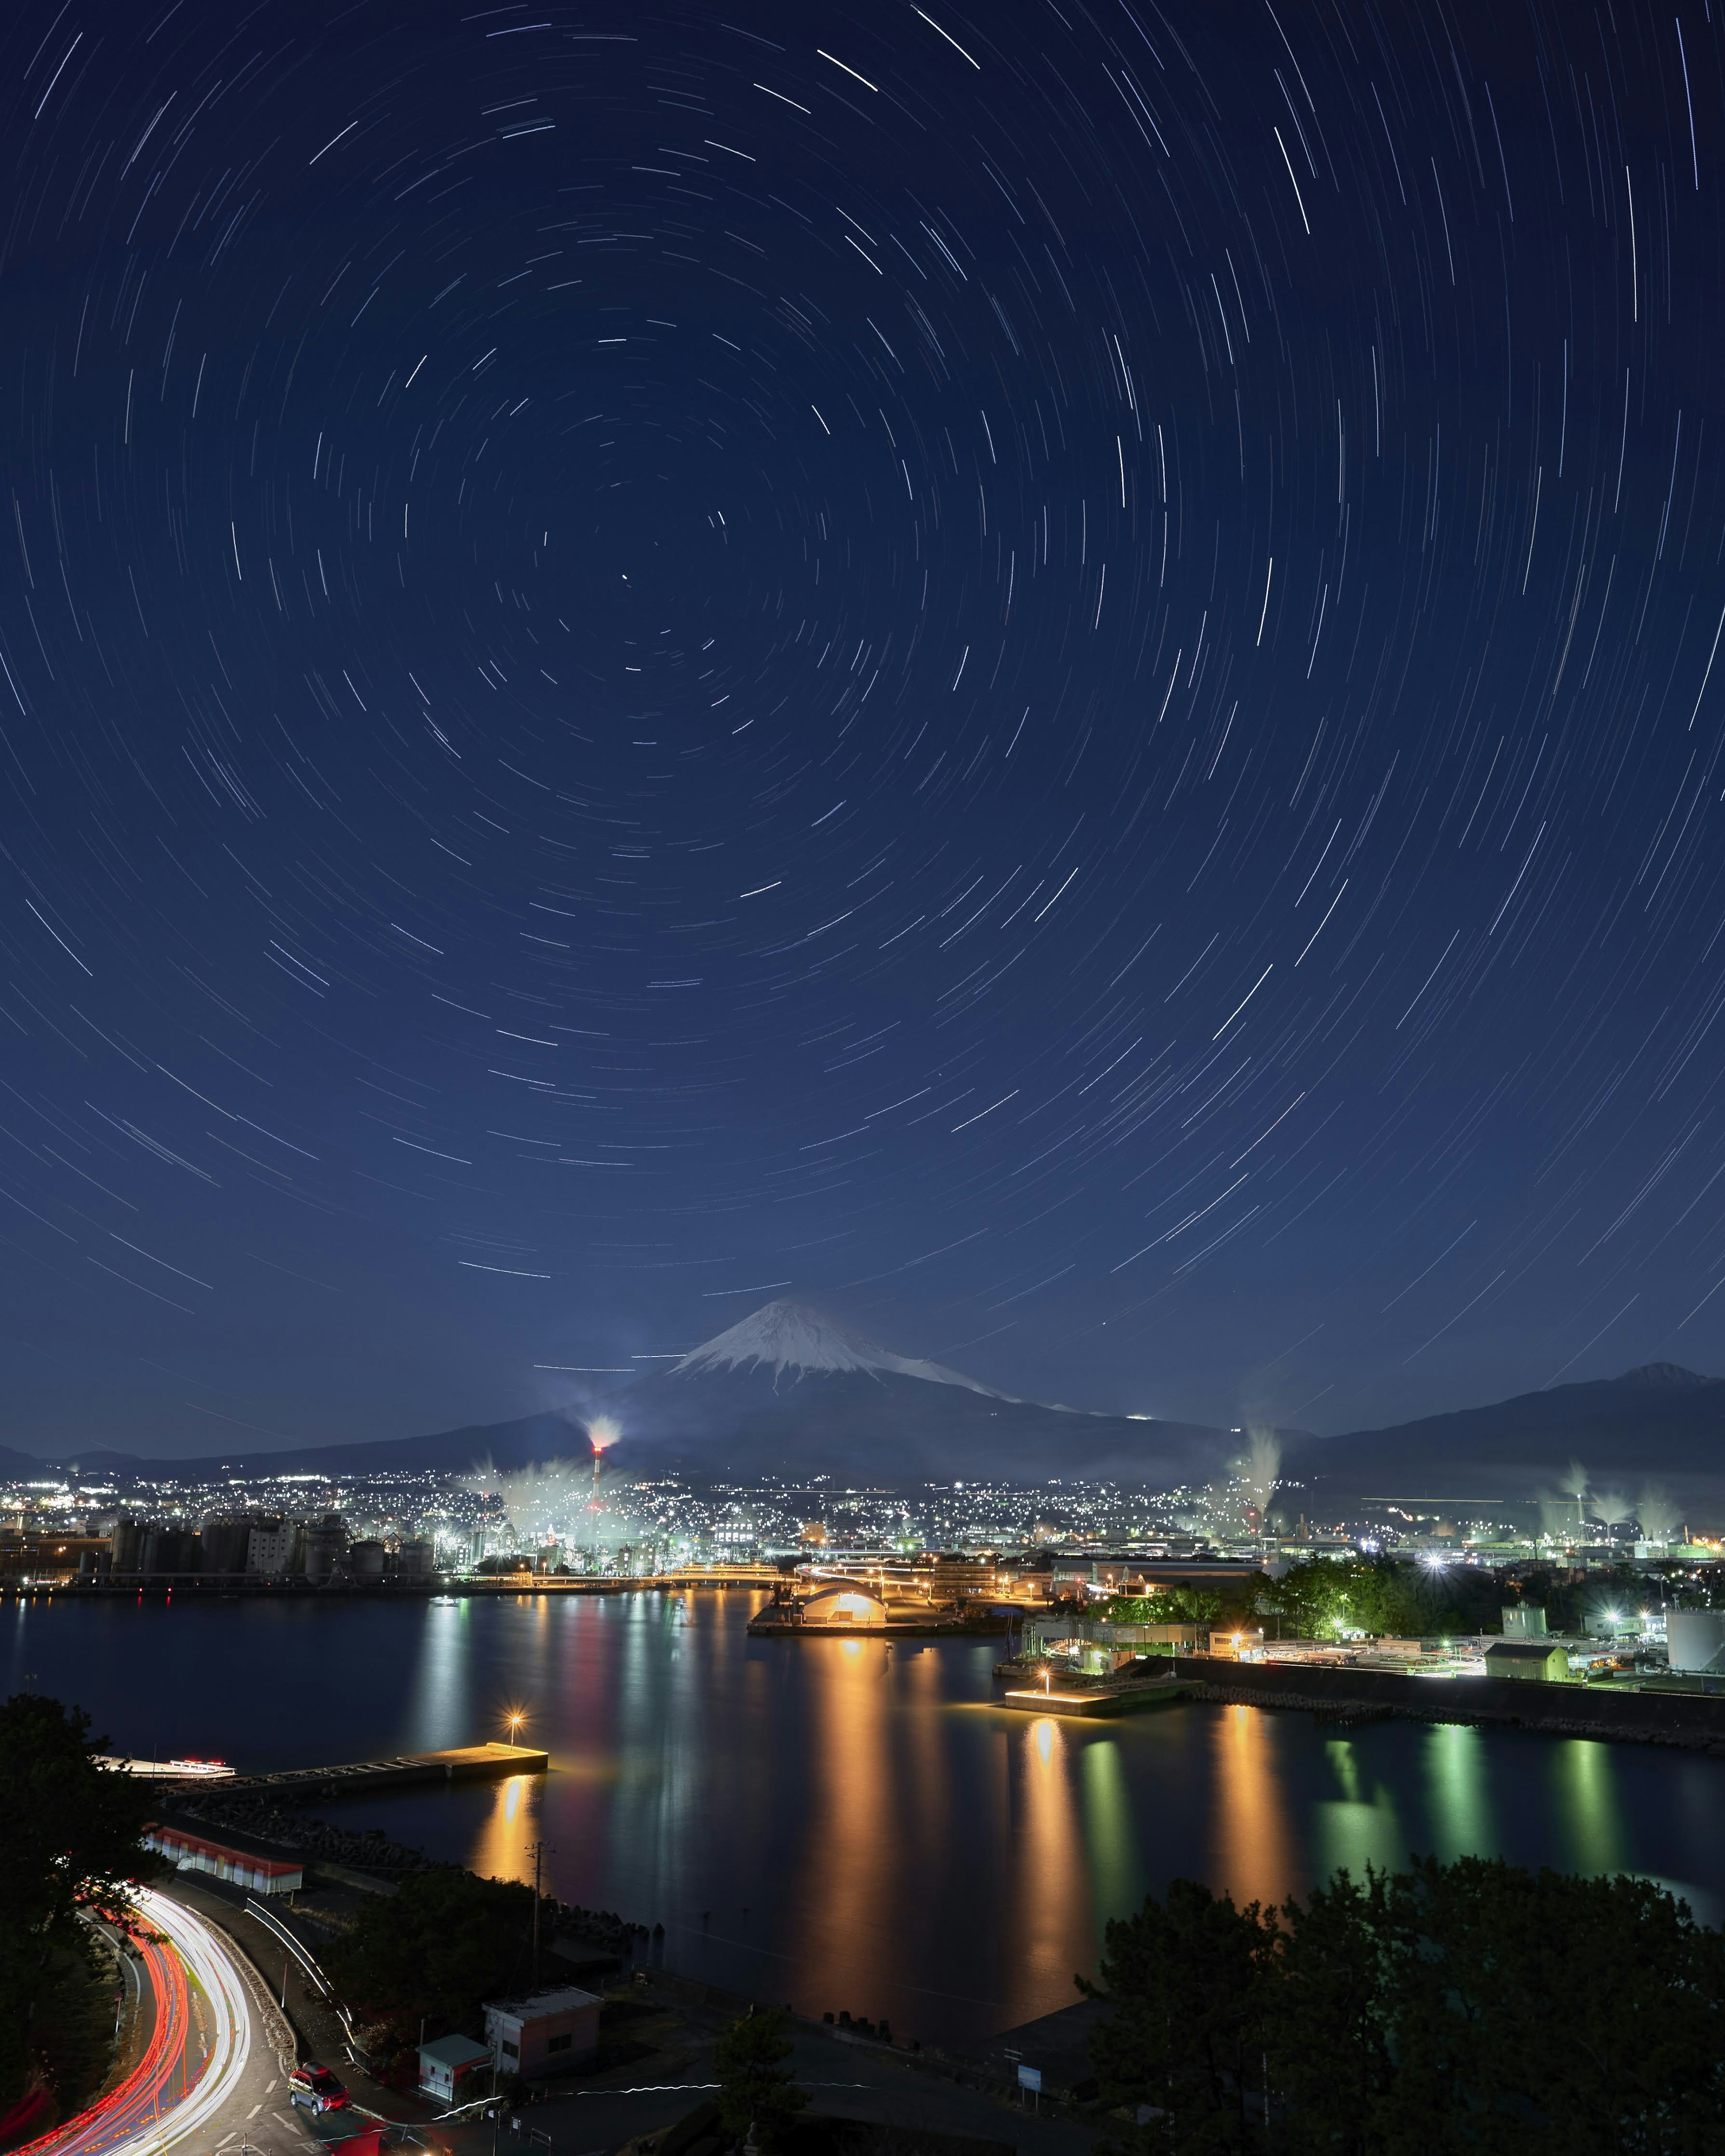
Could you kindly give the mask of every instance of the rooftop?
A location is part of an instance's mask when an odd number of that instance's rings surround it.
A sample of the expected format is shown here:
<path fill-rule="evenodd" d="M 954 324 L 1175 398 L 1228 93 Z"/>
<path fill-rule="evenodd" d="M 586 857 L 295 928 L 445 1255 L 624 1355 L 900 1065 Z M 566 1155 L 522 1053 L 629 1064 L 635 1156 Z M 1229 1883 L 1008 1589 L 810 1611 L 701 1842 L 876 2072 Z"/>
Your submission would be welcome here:
<path fill-rule="evenodd" d="M 603 2003 L 598 1995 L 577 1987 L 571 1986 L 533 1994 L 517 1999 L 492 2000 L 485 2002 L 485 2010 L 525 2021 Z"/>
<path fill-rule="evenodd" d="M 492 2055 L 487 2047 L 458 2033 L 417 2046 L 420 2059 L 456 2069 L 489 2060 Z"/>

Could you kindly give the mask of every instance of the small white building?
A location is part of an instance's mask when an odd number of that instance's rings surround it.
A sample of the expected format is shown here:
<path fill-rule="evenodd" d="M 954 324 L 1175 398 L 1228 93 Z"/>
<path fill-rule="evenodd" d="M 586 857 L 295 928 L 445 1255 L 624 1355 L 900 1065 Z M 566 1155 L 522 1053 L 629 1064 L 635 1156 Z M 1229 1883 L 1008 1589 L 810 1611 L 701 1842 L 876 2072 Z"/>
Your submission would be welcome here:
<path fill-rule="evenodd" d="M 476 2092 L 473 2076 L 491 2067 L 494 2055 L 490 2048 L 461 2035 L 452 2035 L 418 2046 L 419 2092 L 453 2108 L 468 2101 Z M 477 2092 L 485 2092 L 481 2082 Z"/>
<path fill-rule="evenodd" d="M 484 2010 L 489 2051 L 499 2076 L 518 2075 L 529 2082 L 554 2075 L 592 2057 L 598 2051 L 602 2000 L 597 1995 L 575 1987 L 567 1987 L 514 2000 L 486 2003 Z"/>

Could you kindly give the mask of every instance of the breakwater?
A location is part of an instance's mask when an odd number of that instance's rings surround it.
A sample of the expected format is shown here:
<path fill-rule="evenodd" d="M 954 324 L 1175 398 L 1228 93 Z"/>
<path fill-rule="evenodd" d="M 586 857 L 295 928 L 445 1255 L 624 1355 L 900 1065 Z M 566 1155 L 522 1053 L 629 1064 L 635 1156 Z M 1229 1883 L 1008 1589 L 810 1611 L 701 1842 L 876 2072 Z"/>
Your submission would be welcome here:
<path fill-rule="evenodd" d="M 500 1780 L 521 1774 L 545 1774 L 549 1768 L 549 1754 L 542 1749 L 496 1742 L 329 1766 L 289 1768 L 234 1778 L 226 1786 L 232 1791 L 280 1795 L 367 1796 L 384 1787 Z"/>
<path fill-rule="evenodd" d="M 1286 1663 L 1239 1664 L 1204 1657 L 1177 1657 L 1163 1666 L 1192 1683 L 1191 1697 L 1220 1703 L 1301 1709 L 1335 1720 L 1401 1719 L 1496 1727 L 1725 1754 L 1725 1696 L 1622 1691 L 1615 1686 L 1505 1680 L 1491 1677 L 1425 1678 L 1386 1671 Z"/>

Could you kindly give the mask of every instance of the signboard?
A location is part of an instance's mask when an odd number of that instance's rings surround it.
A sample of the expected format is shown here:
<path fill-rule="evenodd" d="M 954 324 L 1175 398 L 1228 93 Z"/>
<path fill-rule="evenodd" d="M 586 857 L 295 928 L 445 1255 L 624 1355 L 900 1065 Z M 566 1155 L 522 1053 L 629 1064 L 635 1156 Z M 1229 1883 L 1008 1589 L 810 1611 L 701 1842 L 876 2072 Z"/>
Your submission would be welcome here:
<path fill-rule="evenodd" d="M 1017 2068 L 1018 2086 L 1022 2089 L 1040 2092 L 1042 2086 L 1042 2075 L 1040 2068 L 1020 2063 Z"/>

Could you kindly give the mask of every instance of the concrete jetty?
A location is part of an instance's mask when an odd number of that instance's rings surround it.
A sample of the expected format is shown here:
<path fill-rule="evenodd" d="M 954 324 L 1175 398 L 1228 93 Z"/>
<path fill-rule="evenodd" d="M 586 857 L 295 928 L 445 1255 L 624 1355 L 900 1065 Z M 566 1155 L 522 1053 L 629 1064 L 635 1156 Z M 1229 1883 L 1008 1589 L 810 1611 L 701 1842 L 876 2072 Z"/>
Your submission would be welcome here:
<path fill-rule="evenodd" d="M 519 1774 L 546 1773 L 550 1758 L 547 1751 L 501 1742 L 492 1743 L 331 1766 L 291 1768 L 248 1776 L 237 1776 L 222 1784 L 223 1797 L 251 1794 L 281 1797 L 365 1795 L 384 1788 L 497 1780 Z"/>
<path fill-rule="evenodd" d="M 1007 1689 L 994 1703 L 1005 1709 L 1042 1716 L 1068 1716 L 1092 1718 L 1116 1716 L 1173 1703 L 1189 1697 L 1195 1687 L 1189 1681 L 1173 1678 L 1101 1685 L 1077 1691 L 1064 1681 L 1058 1688 L 1028 1686 Z"/>

